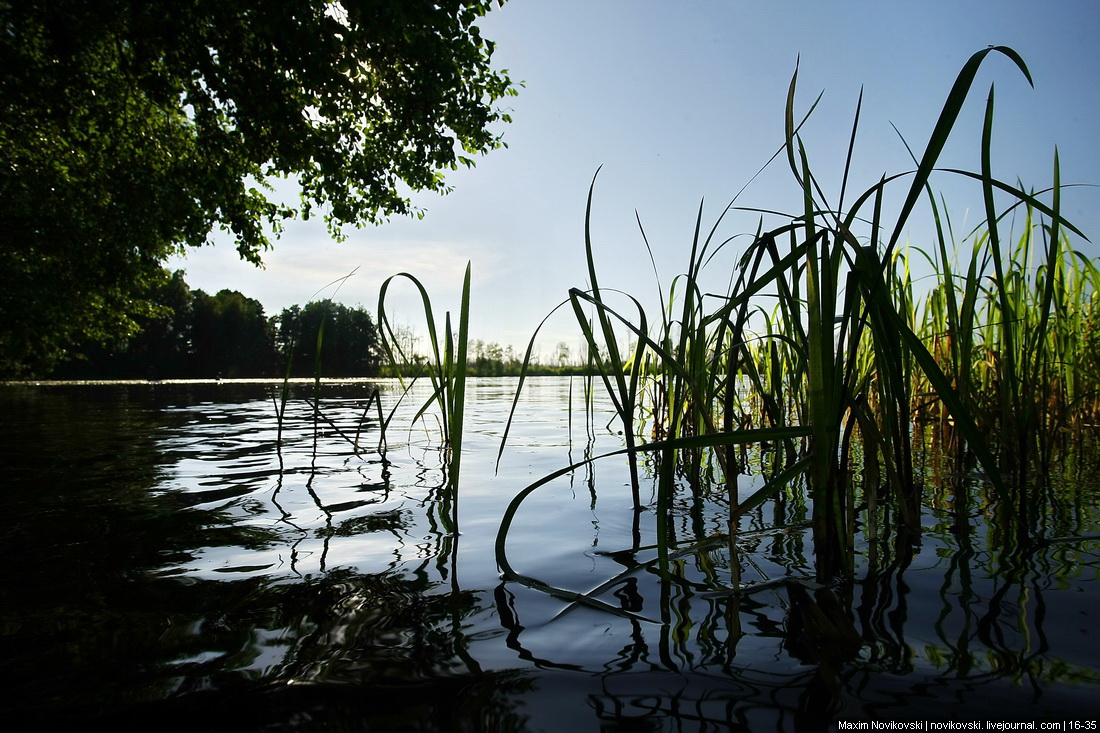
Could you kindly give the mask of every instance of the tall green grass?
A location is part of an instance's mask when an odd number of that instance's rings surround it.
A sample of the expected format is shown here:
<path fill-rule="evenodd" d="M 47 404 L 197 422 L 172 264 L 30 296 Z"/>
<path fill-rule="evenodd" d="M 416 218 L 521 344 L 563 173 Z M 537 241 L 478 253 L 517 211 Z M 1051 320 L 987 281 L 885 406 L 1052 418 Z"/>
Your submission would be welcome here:
<path fill-rule="evenodd" d="M 377 313 L 382 347 L 392 371 L 398 378 L 406 395 L 417 379 L 427 376 L 433 391 L 417 410 L 413 423 L 425 417 L 433 407 L 438 409 L 446 459 L 448 486 L 452 489 L 449 500 L 452 504 L 447 512 L 457 528 L 457 487 L 460 473 L 467 367 L 471 266 L 468 262 L 464 277 L 456 331 L 452 326 L 450 311 L 446 312 L 441 334 L 433 312 L 431 300 L 422 282 L 409 273 L 399 273 L 386 279 L 380 288 Z M 405 280 L 412 284 L 420 295 L 430 347 L 429 361 L 425 364 L 419 364 L 412 354 L 407 354 L 402 347 L 386 309 L 386 298 L 390 288 L 397 280 Z"/>
<path fill-rule="evenodd" d="M 991 169 L 994 91 L 987 96 L 979 172 L 939 168 L 939 160 L 982 65 L 991 54 L 1007 59 L 1031 83 L 1030 71 L 1016 51 L 999 45 L 975 53 L 962 67 L 914 170 L 883 177 L 861 193 L 848 189 L 863 97 L 857 103 L 839 191 L 827 195 L 815 173 L 800 131 L 818 102 L 800 119 L 796 115 L 797 67 L 788 90 L 783 144 L 772 160 L 783 156 L 801 195 L 800 210 L 784 213 L 730 204 L 709 230 L 703 229 L 701 205 L 685 269 L 661 295 L 662 311 L 651 317 L 637 298 L 600 287 L 591 235 L 594 177 L 584 219 L 588 287 L 569 290 L 568 300 L 624 431 L 623 454 L 631 460 L 635 510 L 639 510 L 636 455 L 657 456 L 657 542 L 664 560 L 677 540 L 669 534 L 675 493 L 683 486 L 696 503 L 721 489 L 728 505 L 731 555 L 739 514 L 783 493 L 800 476 L 811 495 L 817 581 L 827 582 L 850 574 L 858 514 L 889 502 L 910 539 L 918 535 L 924 489 L 913 452 L 925 449 L 925 425 L 939 426 L 938 448 L 949 448 L 961 464 L 979 463 L 1006 507 L 1026 517 L 1028 493 L 1018 491 L 1030 466 L 1049 466 L 1066 440 L 1094 427 L 1099 383 L 1082 336 L 1096 320 L 1097 267 L 1071 248 L 1069 235 L 1084 235 L 1062 216 L 1057 151 L 1051 187 L 1036 193 L 995 178 Z M 937 201 L 930 183 L 935 172 L 975 180 L 984 201 L 985 222 L 956 247 L 946 206 Z M 728 277 L 727 293 L 704 293 L 704 270 L 735 241 L 717 234 L 728 212 L 751 213 L 761 221 Z M 776 455 L 766 481 L 750 496 L 741 500 L 736 479 L 750 444 L 764 445 Z M 526 488 L 510 505 L 498 536 L 498 559 L 506 576 L 539 588 L 541 582 L 512 570 L 506 555 L 507 529 L 524 498 L 551 479 L 597 459 L 589 457 Z M 926 247 L 903 246 L 902 236 L 921 201 L 929 202 L 937 238 Z M 934 267 L 935 286 L 920 295 L 913 273 L 917 264 Z M 1015 245 L 1008 246 L 1001 230 L 1013 215 L 1023 220 Z M 886 214 L 886 191 L 901 185 L 904 196 L 896 214 Z M 861 482 L 852 477 L 858 460 L 864 470 Z M 612 304 L 613 296 L 627 303 L 626 313 Z M 778 218 L 783 222 L 766 229 L 762 222 Z M 970 257 L 959 263 L 960 248 Z"/>

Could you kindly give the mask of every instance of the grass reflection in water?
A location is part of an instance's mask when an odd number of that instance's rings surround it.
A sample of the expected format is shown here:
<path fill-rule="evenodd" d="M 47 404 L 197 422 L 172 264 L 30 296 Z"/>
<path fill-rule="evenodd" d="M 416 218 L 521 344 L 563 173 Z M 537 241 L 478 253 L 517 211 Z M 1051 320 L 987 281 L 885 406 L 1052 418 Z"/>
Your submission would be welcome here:
<path fill-rule="evenodd" d="M 525 570 L 566 592 L 557 596 L 497 578 L 494 530 L 517 488 L 568 460 L 566 379 L 545 378 L 526 393 L 513 447 L 493 477 L 501 412 L 512 397 L 503 380 L 471 381 L 460 537 L 447 534 L 436 515 L 444 478 L 435 444 L 407 424 L 392 430 L 385 465 L 375 452 L 356 457 L 323 423 L 313 428 L 311 407 L 284 426 L 282 469 L 273 450 L 274 421 L 267 386 L 8 387 L 3 390 L 5 459 L 3 624 L 6 670 L 18 671 L 10 708 L 16 719 L 59 722 L 95 719 L 169 727 L 255 725 L 431 730 L 473 729 L 534 730 L 642 718 L 665 730 L 710 723 L 788 728 L 839 719 L 951 716 L 1086 714 L 1099 684 L 1091 620 L 1097 592 L 1096 487 L 1081 480 L 1045 487 L 1053 533 L 1045 541 L 1013 546 L 1014 528 L 978 478 L 952 477 L 927 495 L 919 546 L 887 505 L 879 507 L 858 529 L 853 581 L 825 587 L 813 582 L 812 504 L 799 484 L 743 514 L 733 548 L 724 536 L 725 495 L 676 494 L 667 554 L 655 544 L 658 464 L 643 467 L 642 514 L 634 527 L 629 469 L 613 458 L 563 476 L 532 495 L 517 512 L 507 548 Z M 320 406 L 338 424 L 360 416 L 366 385 L 324 385 Z M 595 431 L 593 452 L 610 450 L 620 437 Z M 751 477 L 743 477 L 742 498 L 754 490 Z"/>

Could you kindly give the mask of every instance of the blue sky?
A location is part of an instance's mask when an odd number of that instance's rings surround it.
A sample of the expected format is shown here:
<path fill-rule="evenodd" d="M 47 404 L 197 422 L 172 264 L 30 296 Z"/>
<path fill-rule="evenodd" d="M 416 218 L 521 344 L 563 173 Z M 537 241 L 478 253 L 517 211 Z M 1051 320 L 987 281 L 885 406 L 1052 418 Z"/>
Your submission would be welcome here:
<path fill-rule="evenodd" d="M 784 102 L 792 73 L 799 62 L 797 110 L 804 113 L 822 91 L 825 95 L 803 132 L 812 168 L 835 200 L 860 88 L 864 98 L 850 187 L 861 192 L 886 174 L 913 168 L 893 123 L 919 154 L 959 69 L 973 53 L 990 45 L 1009 45 L 1023 56 L 1036 83 L 1033 90 L 1006 56 L 988 56 L 941 165 L 978 171 L 982 113 L 990 84 L 996 84 L 993 162 L 995 176 L 1039 190 L 1050 185 L 1055 145 L 1059 148 L 1063 183 L 1100 184 L 1100 4 L 1087 0 L 1032 1 L 998 0 L 888 2 L 573 0 L 512 0 L 479 23 L 484 35 L 498 43 L 493 63 L 526 83 L 519 96 L 506 101 L 515 122 L 501 128 L 510 147 L 480 159 L 476 168 L 451 174 L 452 194 L 413 197 L 427 216 L 349 232 L 347 242 L 332 242 L 320 221 L 291 222 L 260 270 L 240 261 L 227 239 L 169 264 L 186 270 L 188 283 L 203 290 L 236 289 L 261 301 L 269 314 L 307 300 L 326 284 L 355 270 L 335 299 L 375 311 L 379 286 L 387 276 L 406 270 L 425 282 L 438 312 L 457 308 L 465 262 L 473 264 L 471 337 L 523 348 L 541 319 L 565 298 L 569 287 L 586 285 L 583 231 L 585 202 L 592 176 L 601 165 L 594 198 L 593 231 L 602 288 L 623 288 L 656 308 L 657 288 L 635 216 L 641 217 L 665 288 L 686 266 L 700 200 L 704 202 L 703 226 L 708 227 L 782 143 Z M 800 193 L 782 156 L 739 196 L 740 206 L 798 212 Z M 1091 258 L 1100 255 L 1100 188 L 1077 188 L 1064 193 L 1064 213 L 1094 241 L 1077 243 Z M 959 237 L 978 222 L 981 195 L 974 185 L 943 173 L 932 181 L 946 198 Z M 564 310 L 546 326 L 540 344 L 545 357 L 561 339 L 576 349 L 580 335 Z M 397 320 L 423 332 L 422 317 L 410 288 L 401 287 L 388 300 Z M 758 215 L 733 211 L 721 224 L 722 239 L 756 230 Z M 729 264 L 750 240 L 742 235 L 711 266 L 716 288 L 729 275 Z M 906 234 L 916 247 L 932 243 L 927 217 L 916 216 Z"/>

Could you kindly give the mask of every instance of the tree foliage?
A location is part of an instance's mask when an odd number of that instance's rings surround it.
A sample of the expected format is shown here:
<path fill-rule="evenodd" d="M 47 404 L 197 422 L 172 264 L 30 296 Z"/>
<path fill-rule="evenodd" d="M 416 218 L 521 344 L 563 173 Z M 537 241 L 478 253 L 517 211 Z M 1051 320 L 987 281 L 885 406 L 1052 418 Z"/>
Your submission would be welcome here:
<path fill-rule="evenodd" d="M 220 229 L 232 234 L 242 257 L 257 264 L 283 220 L 321 210 L 333 232 L 416 211 L 407 197 L 412 190 L 446 191 L 443 174 L 502 144 L 492 124 L 509 119 L 496 103 L 515 89 L 506 72 L 490 68 L 493 43 L 481 37 L 475 21 L 492 7 L 492 0 L 198 0 L 158 3 L 141 0 L 0 0 L 0 241 L 0 372 L 15 373 L 41 370 L 77 341 L 134 333 L 134 316 L 150 315 L 149 304 L 136 294 L 158 284 L 166 256 L 205 243 Z M 302 193 L 296 205 L 279 200 L 271 185 L 281 178 L 293 179 Z"/>
<path fill-rule="evenodd" d="M 375 325 L 369 314 L 361 308 L 351 308 L 329 300 L 310 302 L 303 307 L 293 306 L 285 310 L 275 319 L 278 325 L 277 343 L 280 354 L 289 364 L 291 375 L 297 377 L 314 376 L 318 369 L 321 376 L 330 377 L 370 376 L 377 373 L 379 361 L 377 349 L 378 337 Z"/>
<path fill-rule="evenodd" d="M 321 374 L 327 377 L 351 377 L 374 376 L 378 370 L 378 335 L 372 316 L 361 307 L 350 307 L 327 300 L 288 307 L 277 316 L 268 319 L 260 302 L 228 288 L 213 295 L 187 287 L 182 270 L 168 275 L 152 290 L 141 295 L 151 303 L 151 315 L 137 319 L 137 333 L 83 346 L 81 358 L 62 364 L 50 375 L 54 377 L 92 379 L 242 378 L 283 376 L 289 366 L 294 377 L 314 377 L 318 350 L 318 333 L 324 328 L 320 352 Z"/>
<path fill-rule="evenodd" d="M 75 357 L 60 364 L 50 373 L 51 377 L 88 379 L 109 378 L 157 379 L 194 376 L 191 340 L 194 298 L 202 291 L 192 291 L 183 278 L 183 271 L 170 274 L 162 272 L 155 284 L 140 293 L 141 300 L 149 304 L 146 314 L 134 317 L 134 330 L 105 339 L 90 339 L 74 348 Z"/>
<path fill-rule="evenodd" d="M 262 304 L 235 291 L 223 290 L 212 296 L 198 289 L 194 294 L 192 305 L 191 346 L 191 376 L 236 378 L 266 375 L 272 373 L 275 362 L 274 344 L 268 320 L 265 316 Z"/>

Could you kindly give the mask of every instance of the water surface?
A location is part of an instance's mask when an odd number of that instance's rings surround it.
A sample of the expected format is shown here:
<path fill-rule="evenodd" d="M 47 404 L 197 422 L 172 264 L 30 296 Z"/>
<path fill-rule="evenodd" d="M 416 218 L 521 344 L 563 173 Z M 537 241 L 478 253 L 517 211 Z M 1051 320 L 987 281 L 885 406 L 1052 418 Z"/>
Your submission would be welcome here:
<path fill-rule="evenodd" d="M 387 414 L 399 397 L 393 383 L 353 382 L 296 386 L 279 429 L 279 384 L 191 383 L 8 386 L 0 388 L 4 581 L 0 586 L 0 622 L 9 720 L 38 727 L 70 724 L 163 729 L 444 730 L 815 730 L 846 720 L 954 719 L 1057 720 L 1091 717 L 1100 687 L 1100 642 L 1092 623 L 1100 596 L 1096 483 L 1079 477 L 1047 484 L 1035 493 L 1041 514 L 1022 543 L 975 478 L 928 486 L 920 533 L 900 535 L 888 509 L 860 531 L 853 583 L 815 587 L 808 492 L 794 492 L 743 517 L 734 548 L 725 541 L 725 488 L 684 486 L 674 508 L 671 556 L 657 549 L 653 479 L 642 480 L 643 511 L 634 513 L 626 460 L 616 456 L 566 475 L 535 491 L 520 506 L 505 545 L 514 570 L 562 593 L 501 580 L 493 542 L 509 501 L 534 480 L 574 461 L 623 445 L 605 404 L 593 426 L 580 417 L 579 380 L 530 379 L 499 469 L 494 464 L 515 385 L 510 379 L 478 379 L 470 387 L 456 531 L 436 422 L 410 423 L 416 401 L 401 403 L 381 446 L 373 389 Z M 741 499 L 760 485 L 758 476 L 739 478 Z"/>

